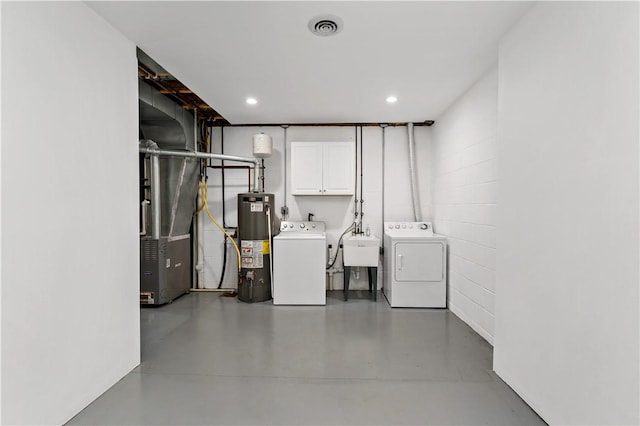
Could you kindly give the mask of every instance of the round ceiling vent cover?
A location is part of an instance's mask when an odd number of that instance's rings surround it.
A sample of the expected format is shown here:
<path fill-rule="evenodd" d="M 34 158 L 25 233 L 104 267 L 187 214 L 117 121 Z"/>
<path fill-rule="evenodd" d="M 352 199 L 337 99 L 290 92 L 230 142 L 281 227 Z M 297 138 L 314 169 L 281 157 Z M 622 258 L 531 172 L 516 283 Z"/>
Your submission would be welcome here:
<path fill-rule="evenodd" d="M 324 37 L 328 36 L 332 36 L 338 34 L 342 30 L 343 26 L 343 22 L 339 17 L 331 15 L 321 15 L 313 18 L 309 21 L 308 26 L 309 30 L 315 35 Z"/>

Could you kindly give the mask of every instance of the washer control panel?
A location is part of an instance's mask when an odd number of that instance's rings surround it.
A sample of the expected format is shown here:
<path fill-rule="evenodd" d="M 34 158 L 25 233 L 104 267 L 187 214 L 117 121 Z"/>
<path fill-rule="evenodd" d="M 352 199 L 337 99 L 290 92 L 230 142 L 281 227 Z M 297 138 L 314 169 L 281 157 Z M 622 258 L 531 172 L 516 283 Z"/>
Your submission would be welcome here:
<path fill-rule="evenodd" d="M 320 234 L 325 232 L 325 223 L 317 221 L 282 221 L 280 227 L 280 232 L 303 232 L 318 233 Z"/>
<path fill-rule="evenodd" d="M 432 222 L 385 222 L 384 227 L 385 232 L 392 231 L 401 232 L 416 233 L 433 234 Z"/>

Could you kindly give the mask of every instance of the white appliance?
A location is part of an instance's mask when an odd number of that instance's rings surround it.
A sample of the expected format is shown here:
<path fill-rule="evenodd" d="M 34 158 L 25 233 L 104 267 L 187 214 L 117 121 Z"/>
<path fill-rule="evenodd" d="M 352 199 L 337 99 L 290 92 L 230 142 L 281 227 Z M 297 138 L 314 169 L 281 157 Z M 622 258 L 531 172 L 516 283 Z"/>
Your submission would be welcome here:
<path fill-rule="evenodd" d="M 431 222 L 384 222 L 384 277 L 383 292 L 388 302 L 391 307 L 406 307 L 447 308 L 447 241 L 445 237 L 434 235 Z"/>
<path fill-rule="evenodd" d="M 273 238 L 273 305 L 326 305 L 326 239 L 324 222 L 308 221 L 286 221 L 281 223 L 280 234 Z"/>

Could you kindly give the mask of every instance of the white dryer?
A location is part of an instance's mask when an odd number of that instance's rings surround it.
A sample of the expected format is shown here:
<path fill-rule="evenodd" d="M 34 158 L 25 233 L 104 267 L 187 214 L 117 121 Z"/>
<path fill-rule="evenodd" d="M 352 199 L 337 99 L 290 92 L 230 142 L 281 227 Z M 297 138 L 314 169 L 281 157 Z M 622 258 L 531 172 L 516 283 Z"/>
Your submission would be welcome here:
<path fill-rule="evenodd" d="M 326 305 L 326 244 L 325 223 L 313 221 L 287 221 L 281 223 L 279 235 L 273 238 L 273 305 Z"/>
<path fill-rule="evenodd" d="M 384 222 L 384 278 L 383 291 L 390 307 L 447 308 L 447 241 L 445 237 L 433 234 L 432 224 L 428 222 Z"/>

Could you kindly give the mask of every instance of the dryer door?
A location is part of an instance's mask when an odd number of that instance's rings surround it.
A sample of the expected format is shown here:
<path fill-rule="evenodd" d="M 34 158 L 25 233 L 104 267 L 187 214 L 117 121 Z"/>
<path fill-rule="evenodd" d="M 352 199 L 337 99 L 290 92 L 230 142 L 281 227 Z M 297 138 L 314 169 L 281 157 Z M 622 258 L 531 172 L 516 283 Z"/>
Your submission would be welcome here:
<path fill-rule="evenodd" d="M 409 282 L 438 282 L 443 280 L 444 274 L 444 244 L 440 242 L 426 242 L 399 242 L 394 244 L 395 262 L 395 280 Z"/>

